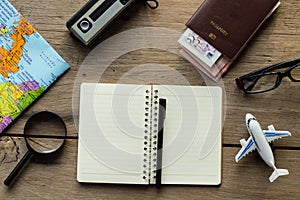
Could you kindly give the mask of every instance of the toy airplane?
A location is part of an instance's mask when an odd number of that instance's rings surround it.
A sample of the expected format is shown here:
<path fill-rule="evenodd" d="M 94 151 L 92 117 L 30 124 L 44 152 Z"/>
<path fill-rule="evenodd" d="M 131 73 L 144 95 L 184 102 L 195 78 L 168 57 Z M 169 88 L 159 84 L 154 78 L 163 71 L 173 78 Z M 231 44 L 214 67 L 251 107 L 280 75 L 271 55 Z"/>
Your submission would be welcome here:
<path fill-rule="evenodd" d="M 236 162 L 237 162 L 243 157 L 250 152 L 256 149 L 257 150 L 259 154 L 265 162 L 265 163 L 274 169 L 274 171 L 269 178 L 269 181 L 272 182 L 276 180 L 279 176 L 287 175 L 289 174 L 288 170 L 284 169 L 276 169 L 273 153 L 270 146 L 267 142 L 271 142 L 276 139 L 287 136 L 291 136 L 291 133 L 288 131 L 275 131 L 275 129 L 273 125 L 268 126 L 268 130 L 267 131 L 263 130 L 262 129 L 260 125 L 256 119 L 253 115 L 248 113 L 247 115 L 246 113 L 246 126 L 250 135 L 250 136 L 247 141 L 244 139 L 240 139 L 240 143 L 242 147 L 241 149 L 235 157 Z"/>

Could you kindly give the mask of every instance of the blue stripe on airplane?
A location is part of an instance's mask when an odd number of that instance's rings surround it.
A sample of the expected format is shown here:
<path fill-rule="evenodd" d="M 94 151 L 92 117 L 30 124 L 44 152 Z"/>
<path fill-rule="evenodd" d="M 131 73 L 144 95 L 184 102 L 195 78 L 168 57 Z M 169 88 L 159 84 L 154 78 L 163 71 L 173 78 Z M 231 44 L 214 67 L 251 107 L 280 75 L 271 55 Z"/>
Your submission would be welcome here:
<path fill-rule="evenodd" d="M 268 137 L 273 137 L 278 136 L 276 137 L 281 136 L 285 136 L 289 135 L 288 132 L 283 133 L 269 132 L 265 132 L 265 136 Z"/>
<path fill-rule="evenodd" d="M 249 143 L 241 154 L 238 158 L 239 161 L 243 155 L 247 152 L 252 145 L 253 143 L 253 139 L 251 139 Z"/>

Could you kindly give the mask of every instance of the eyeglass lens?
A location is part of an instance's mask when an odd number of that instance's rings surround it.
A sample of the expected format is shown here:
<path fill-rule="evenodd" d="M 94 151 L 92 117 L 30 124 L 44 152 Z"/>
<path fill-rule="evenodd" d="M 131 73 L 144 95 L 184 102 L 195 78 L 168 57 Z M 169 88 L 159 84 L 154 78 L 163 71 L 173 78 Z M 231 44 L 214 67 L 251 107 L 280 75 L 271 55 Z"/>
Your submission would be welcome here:
<path fill-rule="evenodd" d="M 292 78 L 297 81 L 300 81 L 300 65 L 298 65 L 298 66 L 292 69 L 290 73 Z"/>
<path fill-rule="evenodd" d="M 274 88 L 277 82 L 278 76 L 278 74 L 274 73 L 269 74 L 261 75 L 249 77 L 248 78 L 243 80 L 243 84 L 246 91 L 253 92 L 260 92 L 272 89 Z"/>

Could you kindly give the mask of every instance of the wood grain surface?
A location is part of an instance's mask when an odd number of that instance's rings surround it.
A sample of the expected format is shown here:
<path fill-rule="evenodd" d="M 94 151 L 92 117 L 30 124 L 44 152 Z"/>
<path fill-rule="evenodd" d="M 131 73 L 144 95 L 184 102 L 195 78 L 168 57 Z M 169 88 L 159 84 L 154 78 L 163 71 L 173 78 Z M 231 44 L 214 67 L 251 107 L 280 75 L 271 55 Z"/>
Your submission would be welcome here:
<path fill-rule="evenodd" d="M 219 187 L 197 186 L 163 186 L 159 191 L 153 186 L 122 185 L 104 184 L 81 184 L 76 181 L 77 141 L 77 134 L 76 121 L 78 109 L 75 105 L 78 98 L 72 89 L 78 87 L 75 81 L 82 77 L 93 81 L 95 77 L 89 77 L 88 69 L 86 74 L 79 72 L 85 64 L 85 60 L 97 45 L 116 34 L 138 28 L 149 27 L 164 28 L 180 33 L 184 31 L 186 22 L 200 5 L 203 0 L 160 0 L 160 6 L 156 11 L 148 8 L 140 1 L 135 4 L 100 36 L 92 46 L 86 47 L 70 36 L 65 23 L 87 1 L 75 0 L 67 0 L 63 1 L 53 0 L 42 1 L 36 0 L 9 0 L 71 66 L 70 70 L 33 105 L 23 113 L 21 117 L 0 137 L 0 180 L 4 180 L 27 150 L 23 137 L 10 136 L 14 134 L 22 134 L 24 125 L 30 115 L 42 110 L 46 110 L 54 112 L 61 116 L 67 125 L 68 138 L 63 150 L 56 156 L 43 159 L 33 157 L 11 188 L 0 184 L 0 199 L 299 199 L 300 167 L 300 132 L 300 106 L 299 83 L 291 82 L 286 78 L 276 90 L 263 94 L 248 96 L 243 95 L 236 87 L 234 79 L 239 76 L 257 69 L 285 60 L 299 58 L 300 54 L 300 5 L 298 0 L 284 0 L 277 11 L 267 21 L 232 66 L 220 84 L 224 89 L 225 98 L 224 107 L 224 123 L 222 135 L 223 144 L 222 161 L 222 183 Z M 147 70 L 147 64 L 166 66 L 179 74 L 191 85 L 210 85 L 192 65 L 179 56 L 166 50 L 151 48 L 142 48 L 127 53 L 118 57 L 107 67 L 101 76 L 96 78 L 99 82 L 114 83 L 136 83 L 147 84 L 151 83 L 182 84 L 178 78 L 163 67 L 156 71 Z M 271 184 L 267 179 L 273 171 L 259 158 L 255 158 L 254 154 L 249 155 L 236 164 L 233 158 L 240 148 L 239 139 L 249 137 L 245 126 L 244 117 L 247 112 L 254 114 L 265 130 L 269 124 L 274 124 L 275 128 L 290 131 L 292 136 L 274 142 L 276 149 L 275 153 L 276 165 L 281 168 L 288 168 L 290 176 L 280 178 Z M 174 40 L 174 50 L 179 49 L 179 45 Z M 158 40 L 166 35 L 154 35 Z M 136 67 L 142 67 L 146 69 L 135 71 Z"/>

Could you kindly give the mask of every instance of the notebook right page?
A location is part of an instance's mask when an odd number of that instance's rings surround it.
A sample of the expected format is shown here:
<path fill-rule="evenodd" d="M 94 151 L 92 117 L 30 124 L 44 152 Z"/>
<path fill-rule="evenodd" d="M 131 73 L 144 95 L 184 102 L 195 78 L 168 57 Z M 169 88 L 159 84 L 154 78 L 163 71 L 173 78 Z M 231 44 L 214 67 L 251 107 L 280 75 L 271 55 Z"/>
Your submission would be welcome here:
<path fill-rule="evenodd" d="M 222 91 L 220 87 L 184 86 L 167 86 L 161 85 L 159 86 L 154 86 L 154 90 L 158 90 L 158 97 L 166 99 L 166 116 L 164 125 L 162 166 L 162 184 L 176 184 L 217 185 L 221 183 L 221 144 L 222 104 Z M 204 152 L 202 147 L 206 147 Z"/>

